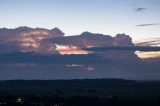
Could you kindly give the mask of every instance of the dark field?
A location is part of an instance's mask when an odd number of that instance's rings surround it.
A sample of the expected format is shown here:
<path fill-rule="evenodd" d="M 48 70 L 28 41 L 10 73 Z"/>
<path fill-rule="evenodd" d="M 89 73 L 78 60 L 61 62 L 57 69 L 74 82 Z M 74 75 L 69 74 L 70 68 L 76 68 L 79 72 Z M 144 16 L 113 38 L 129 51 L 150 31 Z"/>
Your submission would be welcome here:
<path fill-rule="evenodd" d="M 86 79 L 84 80 L 19 80 L 1 81 L 0 84 L 0 106 L 116 106 L 120 105 L 125 106 L 136 106 L 134 105 L 141 106 L 160 106 L 160 82 L 158 81 L 133 81 L 129 80 L 113 79 Z"/>

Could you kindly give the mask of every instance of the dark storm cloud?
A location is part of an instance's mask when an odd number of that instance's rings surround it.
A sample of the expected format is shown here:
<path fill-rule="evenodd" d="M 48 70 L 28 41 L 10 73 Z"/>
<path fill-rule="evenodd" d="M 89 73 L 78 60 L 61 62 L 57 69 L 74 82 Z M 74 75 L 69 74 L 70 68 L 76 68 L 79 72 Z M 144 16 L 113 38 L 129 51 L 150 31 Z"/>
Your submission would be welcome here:
<path fill-rule="evenodd" d="M 49 62 L 58 63 L 85 63 L 87 59 L 87 63 L 100 62 L 102 62 L 101 58 L 117 60 L 135 59 L 139 58 L 134 54 L 134 50 L 130 51 L 121 52 L 121 50 L 117 51 L 103 52 L 95 51 L 91 53 L 96 55 L 100 57 L 97 57 L 89 54 L 87 55 L 71 55 L 67 56 L 59 55 L 54 55 L 62 52 L 61 48 L 69 46 L 70 47 L 75 47 L 79 49 L 83 48 L 94 47 L 114 47 L 118 46 L 122 47 L 124 46 L 133 47 L 134 45 L 130 36 L 125 34 L 118 34 L 114 37 L 97 33 L 83 32 L 82 34 L 75 36 L 70 36 L 64 37 L 64 34 L 60 29 L 56 28 L 50 30 L 42 28 L 18 27 L 20 28 L 10 29 L 0 29 L 0 36 L 3 36 L 4 38 L 0 40 L 4 42 L 3 45 L 0 45 L 0 50 L 3 49 L 3 53 L 1 50 L 0 54 L 2 54 L 1 59 L 1 63 L 5 62 L 6 63 L 15 63 L 22 63 L 26 62 L 43 63 L 51 63 Z M 38 56 L 42 54 L 49 55 L 53 55 L 51 56 Z M 63 45 L 59 47 L 60 49 L 56 49 L 59 48 L 55 45 Z"/>
<path fill-rule="evenodd" d="M 1 54 L 0 55 L 0 64 L 7 63 L 7 64 L 10 63 L 35 63 L 40 64 L 40 63 L 44 64 L 49 63 L 56 63 L 65 64 L 86 63 L 94 63 L 103 62 L 102 58 L 99 56 L 93 54 L 83 55 L 55 55 L 57 54 L 53 55 L 49 55 L 39 54 L 31 52 L 30 53 L 16 52 L 17 53 Z"/>
<path fill-rule="evenodd" d="M 128 35 L 122 34 L 118 34 L 114 37 L 108 35 L 96 34 L 85 32 L 80 35 L 76 36 L 64 37 L 60 30 L 55 27 L 49 34 L 56 35 L 60 37 L 48 37 L 40 41 L 42 51 L 46 52 L 46 48 L 50 48 L 55 49 L 56 47 L 51 44 L 68 45 L 75 46 L 80 48 L 84 48 L 84 50 L 93 51 L 93 54 L 77 55 L 44 54 L 37 52 L 32 51 L 30 52 L 26 52 L 20 51 L 21 49 L 18 45 L 25 43 L 29 44 L 29 42 L 16 42 L 16 39 L 9 39 L 12 38 L 16 38 L 22 35 L 16 36 L 18 34 L 14 33 L 16 37 L 11 37 L 15 29 L 11 30 L 7 29 L 0 29 L 0 36 L 3 36 L 4 39 L 0 38 L 0 50 L 2 51 L 6 48 L 8 48 L 9 52 L 0 54 L 0 79 L 71 79 L 94 78 L 114 78 L 137 79 L 150 79 L 155 78 L 159 79 L 160 77 L 159 71 L 157 71 L 160 67 L 159 63 L 146 63 L 141 61 L 134 52 L 137 50 L 147 51 L 151 51 L 155 50 L 156 51 L 160 50 L 160 48 L 149 47 L 143 48 L 145 47 L 135 47 L 132 41 L 132 38 Z M 28 30 L 34 30 L 26 27 L 23 27 L 16 29 L 17 31 Z M 36 33 L 36 37 L 35 37 L 33 37 L 36 41 L 37 42 L 36 38 L 38 36 L 42 37 Z M 27 34 L 27 36 L 31 37 L 35 34 Z M 69 66 L 81 66 L 79 67 L 66 67 Z M 44 35 L 46 34 L 46 30 L 41 32 L 45 32 Z M 38 31 L 42 31 L 39 28 Z M 86 48 L 91 47 L 93 48 Z M 38 29 L 33 29 L 36 30 Z"/>
<path fill-rule="evenodd" d="M 71 45 L 76 46 L 81 48 L 90 47 L 102 47 L 109 46 L 107 47 L 116 46 L 134 46 L 133 41 L 132 43 L 132 39 L 129 35 L 123 34 L 118 34 L 114 37 L 113 37 L 109 35 L 105 35 L 97 33 L 83 32 L 82 34 L 74 36 L 61 37 L 57 37 L 52 39 L 48 39 L 48 40 L 45 39 L 46 42 L 49 42 L 61 45 Z"/>
<path fill-rule="evenodd" d="M 12 60 L 8 59 L 13 62 L 12 63 L 0 64 L 0 79 L 51 79 L 68 79 L 97 78 L 114 78 L 135 79 L 159 79 L 160 77 L 160 73 L 158 70 L 160 67 L 159 63 L 149 62 L 133 61 L 133 60 L 128 62 L 122 61 L 116 61 L 105 59 L 101 59 L 98 57 L 94 55 L 85 55 L 77 56 L 77 54 L 74 58 L 74 55 L 70 56 L 62 57 L 64 56 L 48 56 L 47 58 L 44 56 L 39 56 L 35 58 L 33 55 L 34 54 L 30 55 L 24 54 L 29 57 L 25 58 L 29 60 L 25 63 L 20 54 L 18 56 L 19 59 L 16 59 L 16 55 L 18 54 L 7 55 L 14 60 Z M 95 70 L 91 72 L 85 71 L 87 70 L 82 70 L 82 68 L 70 68 L 66 67 L 66 63 L 69 64 L 78 64 L 90 66 L 94 66 Z M 18 63 L 21 59 L 24 63 L 20 62 L 21 63 Z M 35 65 L 34 62 L 38 62 Z M 16 60 L 17 62 L 14 61 L 15 60 Z"/>
<path fill-rule="evenodd" d="M 112 50 L 119 51 L 160 51 L 160 47 L 145 47 L 139 46 L 135 46 L 133 47 L 101 47 L 89 48 L 85 48 L 82 50 L 96 51 L 96 52 L 101 51 L 108 51 Z"/>
<path fill-rule="evenodd" d="M 8 53 L 14 56 L 9 56 L 1 62 L 25 62 L 25 61 L 42 63 L 57 62 L 71 62 L 67 60 L 74 60 L 75 63 L 76 61 L 75 60 L 81 61 L 84 60 L 86 61 L 86 59 L 82 57 L 71 55 L 69 57 L 60 55 L 60 56 L 54 56 L 53 60 L 51 55 L 50 57 L 44 56 L 38 56 L 37 58 L 37 55 L 42 54 L 50 55 L 50 54 L 54 55 L 60 53 L 60 51 L 56 50 L 56 44 L 64 46 L 74 46 L 80 49 L 82 48 L 95 47 L 106 47 L 111 50 L 115 49 L 116 48 L 108 48 L 110 47 L 134 47 L 134 45 L 130 36 L 125 34 L 118 34 L 114 37 L 113 37 L 109 35 L 105 35 L 97 33 L 83 32 L 82 34 L 75 36 L 71 36 L 63 37 L 64 33 L 60 30 L 57 28 L 55 28 L 51 30 L 39 28 L 33 29 L 35 28 L 23 27 L 18 27 L 20 28 L 12 29 L 1 29 L 0 31 L 0 35 L 3 35 L 12 36 L 12 32 L 15 35 L 20 35 L 16 37 L 13 37 L 16 39 L 12 39 L 8 41 L 8 39 L 13 38 L 11 37 L 2 39 L 3 42 L 3 40 L 7 40 L 8 44 L 12 44 L 11 41 L 15 41 L 14 42 L 18 39 L 20 41 L 15 43 L 18 48 L 18 50 L 10 49 L 11 45 L 5 48 L 9 49 L 7 53 Z M 124 50 L 126 52 L 121 52 L 122 50 L 117 48 L 117 51 L 104 52 L 102 51 L 95 51 L 92 53 L 100 56 L 99 60 L 101 57 L 109 59 L 123 60 L 130 59 L 137 59 L 138 57 L 134 54 L 134 50 L 130 51 L 126 50 Z M 91 58 L 95 58 L 95 56 L 86 55 L 87 60 L 91 60 Z M 30 56 L 31 55 L 31 57 L 27 57 L 24 52 L 32 52 L 26 55 Z M 17 53 L 15 55 L 11 54 L 13 53 Z M 24 47 L 23 45 L 27 45 L 27 48 L 26 46 Z M 39 60 L 37 61 L 32 61 L 34 60 Z M 24 58 L 19 58 L 19 57 L 23 57 Z M 32 56 L 33 53 L 34 56 Z M 1 46 L 4 47 L 6 46 Z"/>

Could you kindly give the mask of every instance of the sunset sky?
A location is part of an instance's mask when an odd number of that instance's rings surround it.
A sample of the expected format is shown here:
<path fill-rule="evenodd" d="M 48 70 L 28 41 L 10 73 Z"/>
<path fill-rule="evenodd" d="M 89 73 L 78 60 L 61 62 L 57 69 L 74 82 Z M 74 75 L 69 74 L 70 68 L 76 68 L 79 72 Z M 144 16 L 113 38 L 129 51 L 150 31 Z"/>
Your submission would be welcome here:
<path fill-rule="evenodd" d="M 0 21 L 0 26 L 1 28 L 5 27 L 9 28 L 13 28 L 21 26 L 38 27 L 48 28 L 51 29 L 55 27 L 59 27 L 67 35 L 76 35 L 81 33 L 85 31 L 88 31 L 96 33 L 101 33 L 110 35 L 114 36 L 118 33 L 125 33 L 130 35 L 135 41 L 137 40 L 149 38 L 156 38 L 160 36 L 160 13 L 159 15 L 160 7 L 160 0 L 0 0 L 0 14 L 1 12 Z"/>

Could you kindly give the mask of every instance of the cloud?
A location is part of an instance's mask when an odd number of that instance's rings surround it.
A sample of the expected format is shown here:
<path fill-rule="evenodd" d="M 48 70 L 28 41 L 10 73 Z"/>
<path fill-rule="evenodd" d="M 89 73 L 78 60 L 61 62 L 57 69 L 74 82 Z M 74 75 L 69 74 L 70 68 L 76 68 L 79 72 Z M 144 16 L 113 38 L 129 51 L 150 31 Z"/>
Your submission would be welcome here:
<path fill-rule="evenodd" d="M 159 71 L 157 71 L 160 67 L 158 62 L 155 64 L 146 62 L 138 61 L 140 60 L 135 53 L 135 50 L 139 50 L 146 51 L 160 50 L 160 48 L 152 47 L 137 47 L 133 44 L 132 39 L 129 35 L 121 34 L 117 34 L 114 38 L 109 35 L 98 34 L 94 34 L 89 32 L 85 32 L 79 35 L 75 36 L 64 37 L 64 33 L 59 33 L 60 30 L 56 29 L 52 30 L 37 28 L 20 27 L 15 29 L 0 29 L 0 51 L 2 52 L 7 51 L 7 53 L 0 53 L 0 79 L 61 79 L 94 78 L 105 78 L 110 77 L 116 78 L 139 79 L 147 79 L 151 78 L 155 79 L 159 79 L 160 77 Z M 64 52 L 82 52 L 83 47 L 87 51 L 93 51 L 93 54 L 80 54 L 60 55 L 58 49 Z M 29 45 L 23 48 L 22 45 Z M 42 51 L 47 54 L 41 54 Z M 124 61 L 128 59 L 130 61 Z"/>
<path fill-rule="evenodd" d="M 95 47 L 102 47 L 109 46 L 107 47 L 118 46 L 134 46 L 133 42 L 132 44 L 132 39 L 129 35 L 123 34 L 118 34 L 114 37 L 112 37 L 109 35 L 98 34 L 98 33 L 83 32 L 82 34 L 74 36 L 61 37 L 57 37 L 52 39 L 47 39 L 49 40 L 43 39 L 47 42 L 53 43 L 55 44 L 64 45 L 75 46 L 80 48 Z"/>
<path fill-rule="evenodd" d="M 160 47 L 160 38 L 154 38 L 150 39 L 147 39 L 136 42 L 135 43 L 136 46 L 151 47 Z M 138 54 L 136 55 L 142 59 L 155 58 L 159 58 L 160 56 L 160 51 L 137 51 L 134 53 Z"/>
<path fill-rule="evenodd" d="M 48 56 L 34 56 L 33 54 L 27 55 L 29 54 L 23 54 L 27 57 L 22 57 L 22 55 L 13 54 L 9 54 L 5 56 L 7 57 L 1 56 L 0 55 L 1 60 L 0 61 L 4 63 L 0 65 L 1 68 L 0 73 L 0 79 L 52 79 L 72 79 L 93 78 L 114 78 L 135 79 L 160 79 L 160 72 L 159 70 L 160 66 L 158 62 L 157 63 L 141 61 L 136 61 L 132 60 L 128 62 L 122 61 L 114 61 L 110 59 L 105 59 L 105 60 L 95 55 L 75 55 L 55 56 L 52 55 Z M 66 67 L 66 63 L 69 66 L 76 66 L 74 67 Z M 5 59 L 5 61 L 2 60 Z M 11 58 L 13 59 L 8 59 Z"/>
<path fill-rule="evenodd" d="M 118 34 L 114 37 L 112 37 L 109 35 L 98 34 L 98 33 L 83 32 L 82 34 L 76 36 L 58 37 L 51 39 L 47 39 L 49 40 L 44 39 L 44 40 L 46 43 L 50 43 L 58 45 L 65 45 L 65 49 L 58 49 L 57 47 L 56 51 L 57 49 L 60 53 L 60 54 L 64 53 L 62 54 L 83 54 L 81 53 L 85 54 L 88 52 L 80 49 L 82 48 L 86 48 L 99 47 L 127 47 L 132 47 L 135 45 L 132 43 L 132 39 L 129 35 L 123 34 Z M 136 55 L 134 54 L 134 50 L 130 51 L 128 51 L 122 52 L 116 51 L 118 53 L 115 53 L 115 51 L 111 51 L 109 52 L 97 51 L 91 52 L 91 53 L 99 55 L 104 58 L 116 59 L 118 60 L 123 59 L 121 60 L 126 59 L 124 60 L 128 59 L 128 60 L 132 58 L 133 60 L 133 58 L 137 59 Z M 73 48 L 70 47 L 74 47 L 79 49 L 78 50 Z M 66 49 L 67 46 L 71 48 L 67 49 L 69 48 Z"/>
<path fill-rule="evenodd" d="M 75 46 L 69 45 L 60 45 L 54 44 L 56 45 L 56 49 L 61 55 L 65 54 L 63 55 L 68 54 L 89 54 L 89 52 L 84 50 L 82 50 L 79 48 Z"/>
<path fill-rule="evenodd" d="M 137 61 L 141 60 L 141 58 L 145 57 L 141 55 L 139 54 L 141 53 L 142 55 L 142 51 L 143 53 L 147 53 L 152 52 L 152 54 L 153 55 L 153 54 L 156 55 L 158 54 L 159 56 L 160 48 L 160 47 L 147 47 L 136 46 L 132 47 L 101 47 L 87 48 L 83 49 L 86 50 L 94 52 L 102 57 L 107 59 L 118 60 L 128 61 L 132 60 L 133 61 Z M 152 57 L 154 56 L 151 56 L 150 55 L 150 59 Z M 141 52 L 135 52 L 137 51 L 141 51 Z M 147 57 L 149 58 L 149 56 Z"/>
<path fill-rule="evenodd" d="M 139 6 L 138 7 L 138 2 L 134 1 L 131 6 L 132 6 L 133 10 L 136 12 L 141 12 L 147 9 L 148 8 L 146 8 Z"/>
<path fill-rule="evenodd" d="M 160 47 L 160 38 L 153 38 L 151 39 L 147 39 L 136 42 L 135 43 L 136 46 L 142 46 L 155 47 Z"/>
<path fill-rule="evenodd" d="M 149 26 L 160 25 L 160 23 L 154 23 L 150 24 L 143 24 L 135 25 L 138 27 L 142 27 Z"/>
<path fill-rule="evenodd" d="M 93 51 L 98 51 L 96 52 L 101 51 L 112 51 L 110 50 L 119 51 L 160 51 L 160 47 L 145 47 L 139 46 L 136 46 L 132 47 L 100 47 L 86 48 L 82 49 L 84 50 Z"/>
<path fill-rule="evenodd" d="M 139 51 L 135 52 L 138 56 L 139 57 L 143 59 L 152 58 L 160 58 L 160 51 L 156 52 L 153 51 L 149 52 L 144 52 Z"/>
<path fill-rule="evenodd" d="M 135 12 L 140 12 L 146 10 L 148 8 L 135 8 L 135 10 L 134 8 Z"/>
<path fill-rule="evenodd" d="M 134 45 L 132 42 L 132 38 L 128 35 L 122 34 L 118 34 L 114 37 L 113 37 L 109 35 L 105 35 L 97 33 L 83 32 L 82 34 L 74 36 L 67 36 L 65 37 L 63 32 L 60 29 L 56 28 L 50 30 L 42 28 L 18 27 L 20 28 L 10 29 L 0 29 L 0 36 L 1 36 L 0 40 L 4 42 L 5 41 L 4 45 L 7 44 L 13 45 L 13 43 L 16 47 L 12 48 L 9 46 L 6 48 L 9 53 L 20 52 L 34 52 L 38 54 L 48 54 L 46 55 L 53 54 L 63 54 L 61 55 L 70 54 L 68 55 L 75 54 L 89 54 L 90 52 L 82 50 L 81 48 L 100 47 L 117 47 L 115 46 L 123 47 L 127 46 L 128 47 L 133 47 Z M 115 56 L 118 59 L 124 59 L 128 58 L 133 57 L 137 58 L 133 51 L 119 52 L 115 53 L 113 50 L 113 52 L 105 53 L 107 52 L 100 53 L 100 51 L 96 51 L 91 54 L 97 54 L 103 57 L 107 57 L 108 58 L 113 57 L 112 59 L 116 59 Z M 14 50 L 17 46 L 18 50 Z M 5 49 L 2 50 L 5 51 Z"/>
<path fill-rule="evenodd" d="M 53 51 L 58 51 L 58 47 L 57 49 L 56 44 L 59 45 L 63 45 L 71 48 L 67 49 L 62 49 L 68 52 L 70 51 L 75 51 L 76 53 L 75 49 L 74 48 L 79 48 L 77 49 L 89 47 L 93 47 L 118 46 L 134 46 L 133 42 L 132 44 L 132 40 L 128 35 L 122 34 L 117 34 L 116 37 L 112 37 L 109 35 L 105 35 L 96 33 L 84 32 L 82 34 L 75 36 L 70 36 L 64 37 L 64 34 L 60 29 L 56 28 L 50 30 L 42 28 L 38 28 L 22 27 L 17 27 L 19 28 L 11 29 L 5 29 L 7 28 L 0 29 L 0 44 L 3 45 L 13 45 L 17 46 L 18 49 L 19 47 L 19 51 L 26 52 L 30 52 L 45 53 L 46 51 L 46 54 L 51 53 L 51 54 L 56 52 Z M 9 46 L 5 49 L 10 49 L 12 50 L 6 50 L 12 52 L 13 48 L 12 49 Z M 72 50 L 71 46 L 72 47 L 74 47 L 73 50 Z"/>
<path fill-rule="evenodd" d="M 0 51 L 0 53 L 11 52 L 16 52 L 18 47 L 18 51 L 29 52 L 47 53 L 55 53 L 55 49 L 57 47 L 53 44 L 47 44 L 47 45 L 42 42 L 40 42 L 44 39 L 52 38 L 56 37 L 60 37 L 64 36 L 64 34 L 60 29 L 56 28 L 49 30 L 50 29 L 40 28 L 32 28 L 24 26 L 23 27 L 19 27 L 14 29 L 10 29 L 4 28 L 0 29 L 0 48 L 4 48 L 4 49 Z M 9 45 L 14 45 L 14 47 L 12 46 L 6 46 Z"/>

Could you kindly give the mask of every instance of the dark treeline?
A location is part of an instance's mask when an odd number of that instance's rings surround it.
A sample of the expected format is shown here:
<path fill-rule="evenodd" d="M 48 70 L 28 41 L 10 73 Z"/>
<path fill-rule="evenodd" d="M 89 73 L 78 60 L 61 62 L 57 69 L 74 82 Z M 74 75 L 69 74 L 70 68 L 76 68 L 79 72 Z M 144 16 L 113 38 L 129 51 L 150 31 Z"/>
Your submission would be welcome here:
<path fill-rule="evenodd" d="M 138 83 L 136 82 L 131 80 L 115 79 L 77 79 L 73 80 L 11 80 L 1 81 L 0 84 L 0 88 L 24 88 L 28 87 L 31 88 L 35 87 L 52 88 L 97 88 L 114 87 L 126 87 L 134 85 L 132 86 L 134 86 Z"/>
<path fill-rule="evenodd" d="M 160 82 L 158 81 L 137 81 L 118 79 L 84 79 L 80 80 L 76 79 L 78 80 L 12 80 L 0 81 L 0 106 L 119 106 L 117 105 L 124 106 L 159 106 L 160 104 Z"/>
<path fill-rule="evenodd" d="M 160 100 L 160 99 L 154 102 L 143 102 L 127 101 L 120 100 L 117 96 L 109 96 L 105 98 L 94 97 L 80 96 L 69 97 L 67 98 L 55 95 L 45 95 L 41 96 L 33 95 L 25 95 L 17 96 L 13 95 L 9 95 L 7 96 L 0 96 L 0 106 L 136 106 L 159 106 L 160 104 L 159 100 Z"/>
<path fill-rule="evenodd" d="M 110 87 L 108 88 L 121 87 L 160 87 L 160 81 L 139 81 L 133 80 L 115 79 L 110 78 L 106 79 L 79 79 L 61 80 L 1 80 L 0 83 L 0 89 L 3 88 L 27 88 L 25 87 L 31 88 L 35 87 L 44 88 L 74 88 L 103 88 Z"/>

